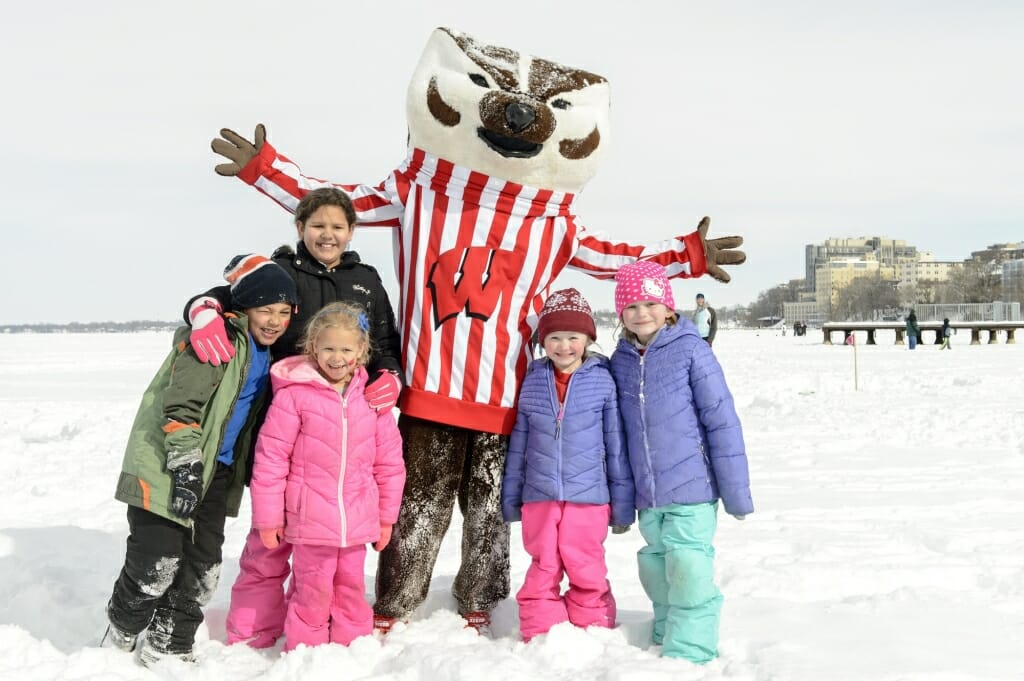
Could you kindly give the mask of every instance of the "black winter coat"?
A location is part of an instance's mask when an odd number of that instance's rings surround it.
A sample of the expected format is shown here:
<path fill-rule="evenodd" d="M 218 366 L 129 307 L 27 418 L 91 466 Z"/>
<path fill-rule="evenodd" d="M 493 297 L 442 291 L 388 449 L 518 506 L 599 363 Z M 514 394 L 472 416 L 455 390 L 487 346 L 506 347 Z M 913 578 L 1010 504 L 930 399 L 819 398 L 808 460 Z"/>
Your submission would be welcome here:
<path fill-rule="evenodd" d="M 345 252 L 339 265 L 329 271 L 309 253 L 303 243 L 299 242 L 295 251 L 289 246 L 278 247 L 271 259 L 290 273 L 296 284 L 299 300 L 298 313 L 294 315 L 287 330 L 272 346 L 274 361 L 301 353 L 300 343 L 308 322 L 325 305 L 335 302 L 349 302 L 364 307 L 370 322 L 370 333 L 373 352 L 367 369 L 372 380 L 378 370 L 385 369 L 397 373 L 404 385 L 405 381 L 401 361 L 401 342 L 392 306 L 377 270 L 373 267 L 362 263 L 357 253 L 352 251 Z M 225 310 L 233 309 L 229 285 L 216 287 L 200 295 L 216 298 Z M 188 308 L 198 296 L 194 296 L 185 306 L 184 319 L 188 323 Z"/>

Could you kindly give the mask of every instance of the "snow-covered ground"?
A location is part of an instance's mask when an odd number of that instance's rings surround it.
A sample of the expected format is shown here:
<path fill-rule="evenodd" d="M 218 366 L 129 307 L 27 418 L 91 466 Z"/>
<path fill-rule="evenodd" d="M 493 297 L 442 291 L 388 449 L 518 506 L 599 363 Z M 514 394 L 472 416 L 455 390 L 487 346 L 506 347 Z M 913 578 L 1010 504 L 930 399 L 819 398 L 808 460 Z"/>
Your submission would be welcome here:
<path fill-rule="evenodd" d="M 137 399 L 169 347 L 170 334 L 0 335 L 0 679 L 132 679 L 340 681 L 361 678 L 413 681 L 583 679 L 617 681 L 711 679 L 779 681 L 1024 679 L 1024 345 L 968 345 L 965 333 L 955 337 L 952 352 L 941 352 L 929 342 L 912 353 L 882 333 L 882 346 L 857 346 L 858 389 L 854 390 L 854 347 L 821 345 L 820 331 L 798 338 L 773 331 L 725 330 L 715 344 L 745 427 L 756 513 L 740 523 L 723 514 L 719 527 L 717 573 L 725 598 L 719 660 L 701 668 L 647 651 L 650 608 L 634 574 L 638 532 L 608 538 L 607 549 L 621 623 L 612 631 L 577 631 L 565 625 L 525 646 L 518 638 L 515 601 L 509 598 L 495 613 L 493 641 L 463 629 L 448 592 L 459 560 L 457 520 L 437 564 L 429 599 L 411 622 L 382 640 L 364 637 L 347 648 L 328 646 L 283 655 L 223 645 L 227 599 L 248 522 L 248 507 L 228 525 L 223 578 L 200 633 L 197 665 L 167 662 L 147 671 L 125 654 L 97 647 L 105 625 L 103 608 L 124 555 L 125 508 L 111 497 Z M 520 584 L 528 561 L 513 527 L 513 589 Z M 365 568 L 368 594 L 375 566 L 372 557 Z M 612 350 L 609 330 L 602 330 L 602 348 Z"/>

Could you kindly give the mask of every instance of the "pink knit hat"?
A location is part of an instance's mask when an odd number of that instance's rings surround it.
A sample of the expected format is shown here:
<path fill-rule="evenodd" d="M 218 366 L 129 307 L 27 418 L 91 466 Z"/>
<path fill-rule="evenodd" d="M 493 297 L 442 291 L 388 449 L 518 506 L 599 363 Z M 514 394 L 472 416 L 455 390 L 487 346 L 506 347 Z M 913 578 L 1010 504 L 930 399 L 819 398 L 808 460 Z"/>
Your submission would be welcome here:
<path fill-rule="evenodd" d="M 568 288 L 553 292 L 547 299 L 540 313 L 538 325 L 538 337 L 541 343 L 549 333 L 560 331 L 572 331 L 586 334 L 592 340 L 596 340 L 596 329 L 590 306 L 576 288 Z"/>
<path fill-rule="evenodd" d="M 651 261 L 639 261 L 620 268 L 616 274 L 615 305 L 617 315 L 621 316 L 623 309 L 632 304 L 641 301 L 653 301 L 662 303 L 674 311 L 675 307 L 672 289 L 663 266 Z"/>

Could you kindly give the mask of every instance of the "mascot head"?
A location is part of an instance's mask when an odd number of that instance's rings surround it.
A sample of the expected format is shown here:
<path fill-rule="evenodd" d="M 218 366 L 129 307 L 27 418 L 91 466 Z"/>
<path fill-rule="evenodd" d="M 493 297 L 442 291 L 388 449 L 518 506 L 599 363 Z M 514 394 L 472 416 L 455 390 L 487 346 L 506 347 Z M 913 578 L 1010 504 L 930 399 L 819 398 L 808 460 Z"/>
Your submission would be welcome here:
<path fill-rule="evenodd" d="M 528 186 L 577 193 L 594 176 L 602 151 L 608 142 L 609 110 L 609 89 L 605 77 L 524 54 L 508 48 L 479 43 L 474 38 L 446 27 L 434 30 L 410 82 L 407 97 L 407 115 L 410 145 L 469 169 Z"/>

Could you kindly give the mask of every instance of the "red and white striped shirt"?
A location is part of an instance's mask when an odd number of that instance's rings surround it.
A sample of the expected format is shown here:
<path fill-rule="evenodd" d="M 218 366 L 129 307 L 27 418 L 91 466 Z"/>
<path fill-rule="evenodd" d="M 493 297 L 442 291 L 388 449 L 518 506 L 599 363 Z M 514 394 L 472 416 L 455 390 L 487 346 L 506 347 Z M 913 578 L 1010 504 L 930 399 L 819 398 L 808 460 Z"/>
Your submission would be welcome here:
<path fill-rule="evenodd" d="M 530 342 L 547 288 L 566 266 L 603 279 L 610 279 L 621 266 L 645 258 L 664 265 L 672 277 L 701 276 L 706 270 L 702 240 L 697 232 L 648 245 L 609 241 L 585 230 L 573 212 L 575 194 L 529 187 L 481 174 L 417 149 L 378 186 L 336 184 L 302 175 L 298 167 L 267 143 L 238 176 L 293 213 L 301 197 L 317 187 L 338 186 L 351 195 L 360 226 L 394 229 L 396 273 L 400 288 L 398 313 L 407 386 L 399 406 L 404 413 L 424 419 L 489 432 L 509 434 L 514 424 L 517 391 L 530 360 Z"/>

